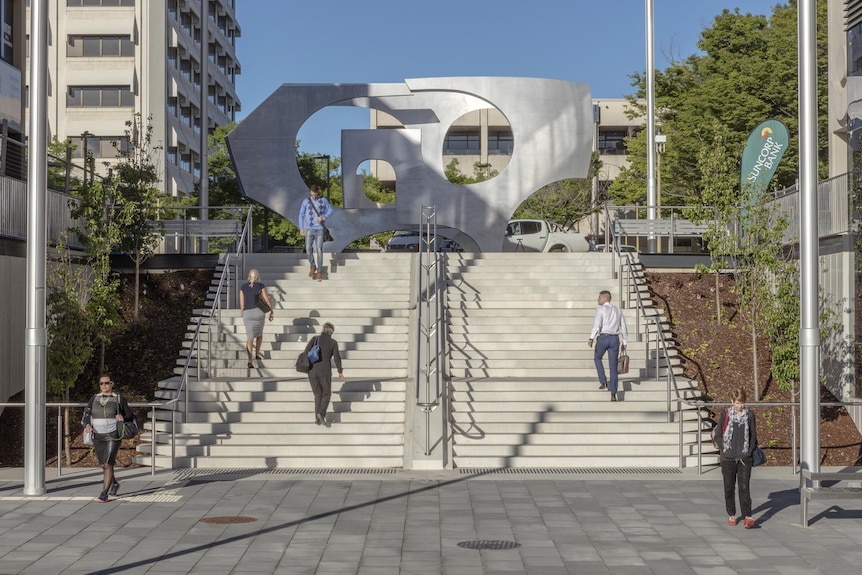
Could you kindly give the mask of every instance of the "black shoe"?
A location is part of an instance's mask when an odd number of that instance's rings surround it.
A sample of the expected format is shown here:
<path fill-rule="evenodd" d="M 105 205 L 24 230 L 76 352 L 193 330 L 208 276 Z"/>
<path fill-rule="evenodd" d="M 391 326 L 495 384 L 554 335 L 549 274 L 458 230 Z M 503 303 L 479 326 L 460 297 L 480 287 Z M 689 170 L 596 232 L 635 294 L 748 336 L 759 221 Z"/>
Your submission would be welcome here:
<path fill-rule="evenodd" d="M 109 489 L 107 493 L 109 497 L 117 497 L 120 486 L 119 482 L 114 481 L 114 482 Z"/>
<path fill-rule="evenodd" d="M 330 428 L 332 423 L 324 418 L 323 420 L 325 427 Z"/>
<path fill-rule="evenodd" d="M 618 400 L 616 395 L 612 393 L 610 401 L 613 402 L 617 402 Z"/>
<path fill-rule="evenodd" d="M 600 390 L 602 390 L 607 389 L 607 385 L 605 384 L 600 384 L 599 389 Z"/>
<path fill-rule="evenodd" d="M 253 369 L 253 364 L 250 360 L 247 364 L 247 366 L 249 369 Z"/>
<path fill-rule="evenodd" d="M 319 426 L 323 424 L 323 418 L 318 414 L 316 414 L 315 424 Z"/>

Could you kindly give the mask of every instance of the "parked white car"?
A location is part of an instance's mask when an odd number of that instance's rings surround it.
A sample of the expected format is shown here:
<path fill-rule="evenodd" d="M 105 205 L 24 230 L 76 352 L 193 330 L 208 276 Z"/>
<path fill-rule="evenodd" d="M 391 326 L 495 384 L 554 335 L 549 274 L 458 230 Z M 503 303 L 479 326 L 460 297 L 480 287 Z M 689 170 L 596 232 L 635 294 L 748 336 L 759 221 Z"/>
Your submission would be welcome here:
<path fill-rule="evenodd" d="M 400 230 L 395 232 L 386 246 L 386 251 L 406 251 L 417 252 L 425 248 L 425 244 L 422 244 L 419 231 L 415 230 Z M 442 236 L 437 235 L 431 237 L 429 241 L 432 245 L 432 251 L 449 252 L 459 252 L 463 250 L 457 242 Z"/>
<path fill-rule="evenodd" d="M 522 219 L 508 221 L 503 247 L 504 252 L 522 251 L 529 252 L 589 252 L 589 245 L 584 234 L 576 232 L 565 232 L 558 223 L 545 220 Z"/>

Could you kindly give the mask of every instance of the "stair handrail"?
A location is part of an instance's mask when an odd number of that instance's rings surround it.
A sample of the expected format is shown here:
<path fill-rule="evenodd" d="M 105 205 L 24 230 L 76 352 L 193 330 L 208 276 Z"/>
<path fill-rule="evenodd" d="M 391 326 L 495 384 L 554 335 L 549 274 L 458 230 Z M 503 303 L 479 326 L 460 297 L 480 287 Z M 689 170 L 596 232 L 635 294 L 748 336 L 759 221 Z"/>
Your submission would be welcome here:
<path fill-rule="evenodd" d="M 668 422 L 672 422 L 674 415 L 672 393 L 678 399 L 680 395 L 677 381 L 672 367 L 668 341 L 665 337 L 657 314 L 647 315 L 647 310 L 640 293 L 638 279 L 643 279 L 643 274 L 636 272 L 632 254 L 620 250 L 620 237 L 613 226 L 608 203 L 604 204 L 605 217 L 605 227 L 606 239 L 605 246 L 611 246 L 613 275 L 619 280 L 619 292 L 622 306 L 628 308 L 632 306 L 632 292 L 634 292 L 635 316 L 636 323 L 634 332 L 641 339 L 640 321 L 642 316 L 645 323 L 644 330 L 647 334 L 647 353 L 649 349 L 649 324 L 654 322 L 656 334 L 656 349 L 655 366 L 656 382 L 660 381 L 660 361 L 663 356 L 667 364 L 666 399 L 666 411 Z M 620 264 L 615 264 L 618 259 Z"/>
<path fill-rule="evenodd" d="M 672 393 L 675 398 L 681 397 L 671 361 L 670 348 L 660 323 L 658 314 L 649 315 L 638 287 L 640 284 L 636 281 L 636 277 L 643 278 L 642 274 L 636 274 L 631 254 L 625 254 L 618 254 L 621 261 L 621 267 L 625 267 L 625 274 L 620 272 L 620 293 L 625 295 L 626 308 L 630 306 L 633 291 L 636 310 L 636 323 L 635 332 L 639 338 L 641 337 L 640 322 L 641 316 L 645 323 L 644 330 L 647 335 L 647 353 L 649 349 L 649 324 L 654 323 L 656 336 L 656 349 L 655 366 L 656 382 L 660 381 L 660 361 L 663 356 L 666 362 L 666 411 L 669 423 L 673 421 Z M 628 281 L 623 292 L 622 275 L 628 276 Z"/>
<path fill-rule="evenodd" d="M 171 436 L 171 469 L 174 468 L 176 445 L 176 406 L 181 396 L 184 398 L 184 419 L 188 419 L 189 393 L 189 386 L 188 381 L 192 358 L 196 357 L 196 377 L 199 382 L 201 378 L 201 331 L 205 320 L 209 329 L 205 356 L 207 363 L 207 376 L 211 375 L 212 369 L 211 358 L 212 334 L 211 330 L 214 318 L 217 326 L 221 326 L 222 293 L 227 300 L 225 304 L 228 308 L 232 307 L 231 295 L 235 297 L 236 288 L 231 288 L 228 284 L 231 278 L 231 266 L 237 267 L 244 266 L 244 260 L 247 249 L 251 244 L 250 235 L 253 230 L 252 210 L 249 209 L 245 224 L 238 240 L 236 254 L 226 254 L 222 271 L 209 313 L 199 316 L 180 378 L 180 382 L 173 399 L 166 401 L 162 407 L 169 407 L 172 415 Z M 152 448 L 155 452 L 156 438 L 155 425 L 152 431 Z M 231 259 L 238 261 L 232 264 Z"/>
<path fill-rule="evenodd" d="M 415 299 L 418 319 L 416 366 L 416 404 L 424 413 L 426 420 L 425 455 L 430 457 L 432 444 L 430 434 L 430 415 L 440 404 L 442 398 L 445 404 L 445 395 L 442 391 L 442 380 L 446 363 L 445 326 L 443 320 L 444 308 L 445 282 L 443 276 L 445 272 L 445 254 L 439 253 L 436 218 L 436 205 L 428 206 L 423 205 L 420 209 L 420 215 L 417 290 Z"/>

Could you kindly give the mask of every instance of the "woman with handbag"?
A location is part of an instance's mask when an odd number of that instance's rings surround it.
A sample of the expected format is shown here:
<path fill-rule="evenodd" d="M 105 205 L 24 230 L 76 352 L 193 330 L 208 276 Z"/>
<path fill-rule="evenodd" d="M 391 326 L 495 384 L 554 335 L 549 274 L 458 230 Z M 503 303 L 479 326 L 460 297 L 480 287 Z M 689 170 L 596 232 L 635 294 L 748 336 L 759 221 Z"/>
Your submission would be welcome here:
<path fill-rule="evenodd" d="M 755 527 L 755 520 L 751 517 L 752 507 L 750 489 L 750 479 L 753 466 L 753 453 L 757 446 L 756 420 L 753 412 L 745 407 L 746 395 L 744 389 L 739 388 L 732 398 L 732 406 L 720 413 L 716 428 L 723 431 L 716 435 L 716 442 L 720 452 L 720 465 L 722 474 L 728 525 L 737 525 L 735 488 L 738 488 L 738 495 L 745 528 L 749 529 Z"/>
<path fill-rule="evenodd" d="M 261 360 L 260 352 L 263 336 L 263 328 L 265 321 L 265 314 L 268 313 L 270 323 L 274 318 L 273 309 L 264 284 L 260 282 L 259 270 L 251 269 L 248 274 L 248 282 L 242 285 L 240 289 L 239 299 L 240 307 L 247 336 L 246 347 L 248 361 L 247 366 L 251 370 L 254 366 L 251 359 Z"/>
<path fill-rule="evenodd" d="M 134 414 L 123 397 L 113 391 L 114 383 L 110 374 L 102 374 L 99 378 L 100 392 L 92 396 L 85 409 L 81 422 L 84 426 L 84 433 L 91 435 L 96 456 L 103 469 L 103 489 L 95 501 L 102 503 L 117 497 L 120 486 L 115 477 L 114 468 L 121 443 L 124 436 L 126 426 L 136 425 Z"/>

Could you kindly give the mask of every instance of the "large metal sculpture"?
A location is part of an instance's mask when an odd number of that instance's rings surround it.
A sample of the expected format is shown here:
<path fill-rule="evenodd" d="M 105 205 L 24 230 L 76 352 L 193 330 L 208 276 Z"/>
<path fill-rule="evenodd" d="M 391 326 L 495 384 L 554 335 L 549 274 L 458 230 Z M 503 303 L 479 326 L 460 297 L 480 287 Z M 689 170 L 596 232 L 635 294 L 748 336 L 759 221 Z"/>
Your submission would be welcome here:
<path fill-rule="evenodd" d="M 343 130 L 342 135 L 342 174 L 354 174 L 362 162 L 373 159 L 389 161 L 397 177 L 397 199 L 394 205 L 377 205 L 366 197 L 357 178 L 343 178 L 344 206 L 336 208 L 328 223 L 335 240 L 326 249 L 337 252 L 356 239 L 375 233 L 418 226 L 422 206 L 436 206 L 437 225 L 458 230 L 452 237 L 468 251 L 500 251 L 506 223 L 519 204 L 542 186 L 562 179 L 587 177 L 592 146 L 593 122 L 589 88 L 584 85 L 549 79 L 486 77 L 441 78 L 409 79 L 402 84 L 286 84 L 281 86 L 229 134 L 226 141 L 244 194 L 296 223 L 300 203 L 308 193 L 295 161 L 295 143 L 302 124 L 315 113 L 328 106 L 354 106 L 381 110 L 401 121 L 404 130 Z M 494 178 L 477 184 L 454 185 L 445 178 L 442 150 L 447 131 L 456 120 L 468 112 L 493 107 L 505 114 L 513 133 L 514 151 L 509 164 Z"/>

